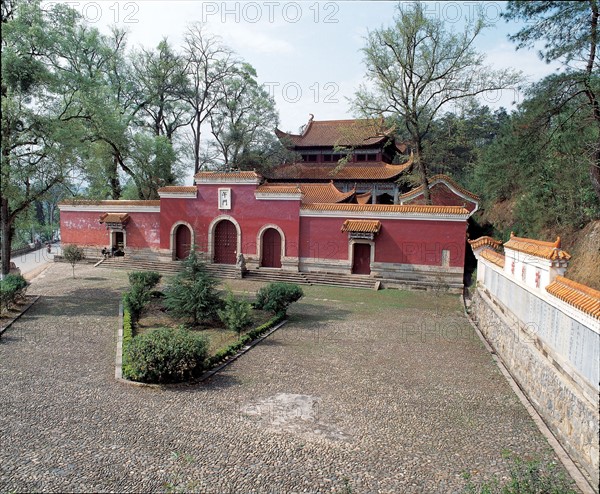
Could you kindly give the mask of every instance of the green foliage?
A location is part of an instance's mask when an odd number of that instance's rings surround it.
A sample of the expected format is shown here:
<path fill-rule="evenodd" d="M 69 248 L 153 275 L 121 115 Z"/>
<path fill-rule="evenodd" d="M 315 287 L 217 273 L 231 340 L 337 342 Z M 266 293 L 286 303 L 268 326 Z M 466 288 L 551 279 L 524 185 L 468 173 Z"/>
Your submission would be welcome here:
<path fill-rule="evenodd" d="M 28 285 L 28 283 L 22 275 L 8 274 L 0 282 L 0 300 L 1 306 L 4 310 L 8 310 L 17 300 L 21 296 L 23 295 Z"/>
<path fill-rule="evenodd" d="M 585 103 L 585 96 L 581 94 L 575 97 L 569 95 L 570 79 L 561 75 L 552 75 L 532 86 L 527 93 L 527 98 L 502 126 L 497 137 L 482 153 L 481 159 L 475 167 L 471 182 L 474 191 L 481 195 L 487 218 L 505 238 L 511 230 L 522 235 L 534 237 L 543 236 L 546 229 L 558 234 L 573 228 L 580 228 L 588 222 L 600 216 L 600 203 L 590 180 L 590 167 L 594 159 L 594 143 L 599 139 L 598 127 L 589 124 L 589 117 L 579 110 Z M 498 214 L 498 204 L 506 201 L 510 212 L 503 216 Z"/>
<path fill-rule="evenodd" d="M 131 286 L 130 290 L 124 293 L 123 298 L 123 302 L 124 306 L 131 315 L 131 317 L 134 322 L 139 320 L 140 315 L 149 302 L 152 296 L 151 291 L 146 286 L 139 284 L 135 284 Z"/>
<path fill-rule="evenodd" d="M 157 286 L 160 281 L 162 276 L 158 272 L 154 271 L 131 271 L 128 275 L 130 286 L 139 285 L 144 287 L 149 290 Z"/>
<path fill-rule="evenodd" d="M 252 322 L 252 306 L 248 301 L 236 299 L 233 293 L 229 290 L 224 302 L 224 308 L 218 311 L 218 316 L 228 329 L 239 333 Z"/>
<path fill-rule="evenodd" d="M 129 311 L 125 309 L 123 313 L 123 329 L 122 352 L 122 371 L 124 376 L 129 374 L 130 368 L 126 358 L 127 353 L 127 349 L 132 340 L 133 336 L 133 327 L 131 315 Z"/>
<path fill-rule="evenodd" d="M 463 493 L 468 494 L 574 494 L 578 491 L 573 489 L 572 483 L 567 480 L 562 472 L 558 471 L 555 463 L 544 464 L 536 460 L 525 461 L 519 458 L 509 456 L 511 462 L 509 479 L 502 483 L 496 476 L 491 480 L 477 484 L 473 483 L 469 473 L 462 476 L 468 481 Z"/>
<path fill-rule="evenodd" d="M 259 290 L 255 304 L 257 308 L 277 314 L 285 315 L 289 306 L 300 299 L 304 294 L 301 288 L 297 284 L 281 283 L 271 283 Z"/>
<path fill-rule="evenodd" d="M 183 261 L 183 271 L 176 276 L 172 285 L 165 290 L 165 306 L 174 316 L 186 320 L 195 326 L 201 321 L 215 319 L 217 312 L 222 305 L 217 289 L 216 291 L 217 282 L 207 271 L 204 264 L 192 247 L 189 257 Z"/>
<path fill-rule="evenodd" d="M 158 383 L 181 382 L 198 376 L 204 370 L 208 346 L 206 338 L 182 328 L 176 329 L 160 328 L 135 336 L 131 341 L 126 350 L 127 373 L 125 377 L 137 381 L 149 383 Z"/>
<path fill-rule="evenodd" d="M 63 247 L 62 252 L 64 259 L 72 265 L 73 273 L 74 278 L 74 272 L 75 266 L 78 262 L 82 261 L 85 257 L 83 249 L 74 244 L 70 244 Z"/>
<path fill-rule="evenodd" d="M 271 328 L 283 320 L 285 316 L 280 313 L 264 324 L 248 332 L 236 342 L 218 351 L 211 357 L 207 360 L 207 368 L 211 368 L 218 364 L 228 357 L 235 355 L 243 346 L 253 341 Z"/>

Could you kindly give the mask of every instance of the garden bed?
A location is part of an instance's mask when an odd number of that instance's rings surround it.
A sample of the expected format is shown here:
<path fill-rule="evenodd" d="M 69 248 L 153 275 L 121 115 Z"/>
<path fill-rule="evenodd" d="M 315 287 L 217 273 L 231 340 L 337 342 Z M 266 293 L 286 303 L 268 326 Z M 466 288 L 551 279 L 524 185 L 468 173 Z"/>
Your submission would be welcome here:
<path fill-rule="evenodd" d="M 246 334 L 254 329 L 266 323 L 273 318 L 273 315 L 267 312 L 258 310 L 253 310 L 252 315 L 252 322 L 239 334 L 226 328 L 222 322 L 218 321 L 214 321 L 187 328 L 192 331 L 206 336 L 209 342 L 208 353 L 208 358 L 212 357 L 221 350 L 235 343 Z M 171 316 L 165 309 L 162 303 L 162 298 L 158 297 L 154 297 L 145 309 L 135 327 L 134 335 L 141 334 L 162 327 L 171 328 L 175 329 L 181 325 L 182 321 Z"/>
<path fill-rule="evenodd" d="M 0 336 L 18 319 L 39 299 L 39 295 L 26 295 L 19 298 L 8 310 L 4 311 L 0 314 Z"/>

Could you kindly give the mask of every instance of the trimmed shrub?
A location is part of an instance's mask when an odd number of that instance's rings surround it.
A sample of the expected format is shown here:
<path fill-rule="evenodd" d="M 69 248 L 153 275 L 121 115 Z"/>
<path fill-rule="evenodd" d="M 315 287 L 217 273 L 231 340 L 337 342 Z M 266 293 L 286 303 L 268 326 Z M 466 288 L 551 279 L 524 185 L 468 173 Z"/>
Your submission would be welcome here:
<path fill-rule="evenodd" d="M 239 333 L 252 322 L 252 306 L 247 300 L 237 300 L 230 290 L 224 302 L 223 309 L 217 311 L 219 317 L 229 330 L 238 332 Z"/>
<path fill-rule="evenodd" d="M 195 252 L 191 251 L 187 259 L 183 261 L 184 271 L 177 275 L 173 284 L 165 290 L 164 304 L 171 314 L 179 318 L 184 319 L 194 325 L 204 320 L 212 320 L 216 318 L 222 302 L 216 289 L 217 281 L 209 274 L 204 265 Z"/>
<path fill-rule="evenodd" d="M 199 375 L 204 370 L 208 347 L 208 343 L 206 337 L 191 332 L 183 328 L 176 329 L 161 328 L 135 336 L 128 346 L 125 355 L 127 366 L 127 378 L 137 381 L 149 383 L 160 383 L 179 382 L 191 379 Z"/>
<path fill-rule="evenodd" d="M 28 285 L 28 283 L 21 274 L 8 274 L 0 282 L 0 301 L 2 309 L 7 310 L 16 302 L 19 297 L 23 295 Z"/>
<path fill-rule="evenodd" d="M 135 285 L 140 285 L 144 287 L 148 290 L 150 290 L 157 286 L 160 281 L 162 276 L 158 272 L 154 271 L 133 271 L 128 274 L 129 282 L 132 287 Z"/>
<path fill-rule="evenodd" d="M 304 294 L 301 288 L 297 284 L 281 283 L 271 283 L 266 286 L 261 288 L 257 295 L 257 299 L 254 305 L 256 308 L 269 311 L 275 314 L 286 314 L 287 310 L 291 304 L 299 300 Z"/>

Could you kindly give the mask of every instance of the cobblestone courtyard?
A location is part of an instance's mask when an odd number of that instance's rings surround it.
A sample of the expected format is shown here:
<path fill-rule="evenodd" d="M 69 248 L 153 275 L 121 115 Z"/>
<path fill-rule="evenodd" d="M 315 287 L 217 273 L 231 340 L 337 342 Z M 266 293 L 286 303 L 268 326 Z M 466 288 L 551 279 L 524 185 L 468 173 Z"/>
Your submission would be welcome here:
<path fill-rule="evenodd" d="M 292 308 L 290 322 L 221 373 L 201 385 L 158 389 L 118 384 L 114 378 L 115 340 L 120 293 L 126 286 L 126 273 L 79 266 L 73 281 L 70 265 L 56 264 L 34 280 L 28 292 L 43 296 L 0 340 L 1 492 L 62 491 L 110 492 L 152 491 L 230 493 L 262 492 L 442 493 L 461 492 L 465 482 L 460 475 L 467 470 L 477 479 L 509 470 L 501 454 L 507 450 L 521 456 L 553 460 L 555 456 L 466 320 L 457 295 L 413 292 L 348 290 L 319 287 L 305 288 L 306 297 Z M 255 290 L 258 285 L 240 281 L 229 283 L 235 291 Z"/>

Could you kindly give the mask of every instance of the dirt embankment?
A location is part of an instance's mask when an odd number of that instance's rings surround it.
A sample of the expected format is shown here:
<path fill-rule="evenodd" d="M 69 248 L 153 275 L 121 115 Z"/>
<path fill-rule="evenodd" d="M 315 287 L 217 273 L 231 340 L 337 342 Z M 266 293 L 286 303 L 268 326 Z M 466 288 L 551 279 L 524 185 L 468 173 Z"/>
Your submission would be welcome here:
<path fill-rule="evenodd" d="M 566 272 L 566 277 L 573 280 L 591 287 L 600 291 L 600 220 L 589 223 L 581 230 L 569 238 L 565 238 L 562 247 L 573 256 Z"/>

